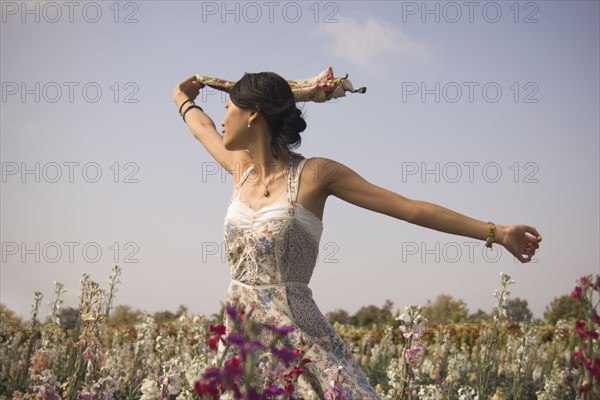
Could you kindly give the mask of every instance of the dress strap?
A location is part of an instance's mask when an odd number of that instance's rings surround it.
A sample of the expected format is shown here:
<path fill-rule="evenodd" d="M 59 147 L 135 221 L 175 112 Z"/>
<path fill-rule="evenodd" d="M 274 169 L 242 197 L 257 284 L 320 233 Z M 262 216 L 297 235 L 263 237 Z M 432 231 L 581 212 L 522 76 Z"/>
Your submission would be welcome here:
<path fill-rule="evenodd" d="M 230 200 L 230 204 L 234 199 L 236 199 L 239 194 L 242 185 L 248 177 L 254 168 L 254 164 L 251 164 L 246 170 L 243 174 L 232 195 Z"/>
<path fill-rule="evenodd" d="M 294 215 L 295 211 L 295 207 L 297 200 L 300 176 L 304 165 L 307 160 L 301 156 L 294 154 L 293 158 L 290 154 L 288 165 L 288 184 L 287 188 L 289 208 L 289 214 Z M 301 158 L 302 158 L 298 165 L 295 175 L 293 172 L 294 162 L 294 158 Z"/>

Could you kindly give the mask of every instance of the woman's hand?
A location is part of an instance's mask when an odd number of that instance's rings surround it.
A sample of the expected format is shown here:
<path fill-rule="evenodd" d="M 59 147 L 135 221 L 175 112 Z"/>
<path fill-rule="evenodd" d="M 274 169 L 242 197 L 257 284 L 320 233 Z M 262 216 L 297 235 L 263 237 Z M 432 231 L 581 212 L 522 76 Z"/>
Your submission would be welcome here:
<path fill-rule="evenodd" d="M 194 75 L 178 83 L 175 87 L 173 93 L 173 98 L 174 102 L 178 105 L 184 101 L 188 99 L 195 100 L 199 93 L 200 89 L 202 89 L 205 85 L 196 80 L 196 76 Z"/>
<path fill-rule="evenodd" d="M 533 227 L 525 225 L 513 225 L 505 227 L 506 231 L 499 244 L 501 244 L 522 263 L 526 263 L 530 261 L 535 252 L 539 247 L 539 243 L 542 239 L 537 230 Z"/>

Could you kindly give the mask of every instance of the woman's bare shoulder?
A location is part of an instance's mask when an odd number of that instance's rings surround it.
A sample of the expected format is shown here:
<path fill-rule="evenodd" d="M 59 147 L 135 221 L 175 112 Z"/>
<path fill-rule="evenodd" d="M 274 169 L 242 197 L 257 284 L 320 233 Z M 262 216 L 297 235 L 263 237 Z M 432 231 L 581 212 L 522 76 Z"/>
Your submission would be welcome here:
<path fill-rule="evenodd" d="M 332 183 L 337 179 L 340 171 L 345 166 L 337 161 L 329 158 L 316 156 L 318 157 L 311 157 L 306 160 L 303 170 L 304 179 L 311 181 L 322 186 Z"/>

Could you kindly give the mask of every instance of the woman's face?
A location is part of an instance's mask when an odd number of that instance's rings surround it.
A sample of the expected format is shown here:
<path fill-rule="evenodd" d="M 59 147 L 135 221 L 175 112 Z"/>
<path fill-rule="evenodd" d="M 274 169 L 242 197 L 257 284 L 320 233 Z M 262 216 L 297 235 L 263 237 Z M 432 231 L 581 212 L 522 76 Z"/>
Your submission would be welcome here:
<path fill-rule="evenodd" d="M 228 150 L 243 150 L 247 148 L 247 144 L 249 131 L 248 125 L 250 114 L 250 110 L 241 109 L 234 104 L 228 97 L 226 104 L 226 112 L 221 124 L 223 128 L 223 141 L 224 147 Z"/>

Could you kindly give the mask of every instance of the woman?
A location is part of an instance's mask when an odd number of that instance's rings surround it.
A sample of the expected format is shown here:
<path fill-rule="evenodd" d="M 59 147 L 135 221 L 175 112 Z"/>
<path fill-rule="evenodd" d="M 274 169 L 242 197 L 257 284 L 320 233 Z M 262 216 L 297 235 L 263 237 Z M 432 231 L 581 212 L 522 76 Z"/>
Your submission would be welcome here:
<path fill-rule="evenodd" d="M 306 365 L 308 372 L 301 375 L 298 385 L 300 395 L 306 399 L 322 399 L 330 386 L 324 370 L 341 366 L 339 379 L 354 399 L 374 399 L 378 397 L 342 340 L 316 306 L 308 286 L 317 258 L 325 201 L 331 195 L 361 207 L 435 230 L 483 240 L 490 246 L 494 242 L 502 245 L 523 263 L 530 261 L 542 238 L 535 228 L 525 225 L 502 226 L 476 220 L 431 203 L 409 199 L 368 182 L 348 167 L 333 160 L 318 157 L 307 159 L 290 150 L 300 143 L 300 134 L 306 127 L 288 82 L 275 73 L 263 72 L 255 74 L 246 74 L 231 88 L 222 125 L 222 135 L 218 133 L 212 119 L 193 103 L 203 85 L 193 77 L 183 80 L 174 88 L 173 99 L 193 135 L 202 143 L 216 161 L 233 175 L 233 192 L 225 220 L 225 241 L 232 277 L 227 301 L 254 309 L 252 318 L 279 326 L 293 324 L 295 331 L 291 333 L 290 345 L 303 347 L 312 362 Z M 232 323 L 226 314 L 228 330 Z"/>

